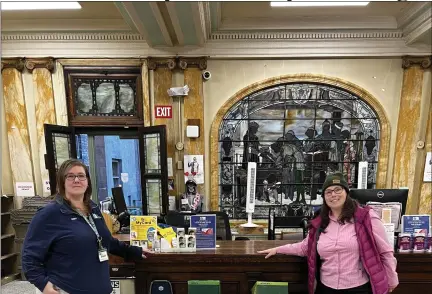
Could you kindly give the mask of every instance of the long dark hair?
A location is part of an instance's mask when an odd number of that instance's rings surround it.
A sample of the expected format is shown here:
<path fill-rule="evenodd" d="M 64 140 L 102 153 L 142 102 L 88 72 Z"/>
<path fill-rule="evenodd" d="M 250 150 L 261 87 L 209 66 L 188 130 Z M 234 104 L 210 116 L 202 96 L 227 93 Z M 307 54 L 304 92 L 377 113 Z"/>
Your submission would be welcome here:
<path fill-rule="evenodd" d="M 342 224 L 349 223 L 351 222 L 354 217 L 355 212 L 358 205 L 359 205 L 357 201 L 353 199 L 349 196 L 349 191 L 345 190 L 347 194 L 345 202 L 343 206 L 341 214 L 338 221 Z M 330 210 L 330 209 L 323 196 L 323 203 L 321 207 L 319 213 L 320 218 L 321 216 L 321 222 L 320 229 L 321 227 L 323 233 L 325 233 L 325 230 L 329 224 L 330 220 L 329 216 Z"/>
<path fill-rule="evenodd" d="M 83 168 L 85 172 L 87 179 L 88 185 L 86 190 L 84 193 L 84 197 L 83 202 L 89 213 L 91 210 L 91 205 L 92 185 L 87 166 L 80 161 L 76 159 L 70 159 L 63 162 L 59 168 L 57 174 L 57 194 L 61 196 L 69 205 L 71 205 L 70 201 L 66 198 L 65 187 L 66 176 L 69 170 L 75 166 L 79 166 Z"/>

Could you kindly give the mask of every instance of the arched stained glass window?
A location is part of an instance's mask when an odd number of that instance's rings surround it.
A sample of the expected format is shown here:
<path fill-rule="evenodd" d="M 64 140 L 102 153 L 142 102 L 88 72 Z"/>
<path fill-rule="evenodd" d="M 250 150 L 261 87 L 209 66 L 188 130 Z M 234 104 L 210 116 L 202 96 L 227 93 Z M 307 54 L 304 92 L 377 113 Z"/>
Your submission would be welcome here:
<path fill-rule="evenodd" d="M 219 207 L 232 218 L 239 219 L 247 217 L 245 211 L 247 176 L 247 162 L 257 162 L 256 199 L 254 218 L 268 218 L 269 207 L 283 206 L 296 202 L 312 205 L 322 205 L 321 187 L 327 174 L 338 171 L 343 173 L 351 187 L 357 188 L 359 180 L 359 162 L 368 161 L 367 174 L 367 188 L 375 188 L 377 166 L 380 143 L 380 125 L 376 112 L 361 98 L 343 89 L 332 85 L 309 83 L 290 83 L 270 87 L 251 94 L 232 106 L 224 116 L 219 128 Z"/>

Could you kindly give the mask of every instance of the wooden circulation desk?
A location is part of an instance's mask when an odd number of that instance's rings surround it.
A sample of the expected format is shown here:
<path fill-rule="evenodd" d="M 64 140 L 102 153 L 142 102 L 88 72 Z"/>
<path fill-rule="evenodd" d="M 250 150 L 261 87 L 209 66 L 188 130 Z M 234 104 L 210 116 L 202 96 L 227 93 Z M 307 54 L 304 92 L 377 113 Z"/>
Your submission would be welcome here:
<path fill-rule="evenodd" d="M 289 281 L 289 293 L 307 293 L 307 264 L 305 258 L 283 255 L 277 255 L 266 260 L 262 254 L 257 254 L 257 251 L 290 243 L 285 240 L 260 241 L 218 241 L 219 248 L 215 250 L 202 250 L 192 253 L 157 253 L 138 263 L 125 263 L 122 258 L 110 256 L 111 272 L 112 278 L 124 276 L 136 276 L 135 283 L 136 294 L 147 294 L 151 281 L 156 280 L 167 280 L 171 282 L 174 294 L 187 294 L 188 280 L 221 280 L 222 294 L 250 294 L 252 288 L 256 281 Z M 392 293 L 397 294 L 427 293 L 432 287 L 432 254 L 409 254 L 396 254 L 398 265 L 397 269 L 400 282 L 398 288 Z M 114 235 L 120 240 L 128 242 L 129 235 Z"/>

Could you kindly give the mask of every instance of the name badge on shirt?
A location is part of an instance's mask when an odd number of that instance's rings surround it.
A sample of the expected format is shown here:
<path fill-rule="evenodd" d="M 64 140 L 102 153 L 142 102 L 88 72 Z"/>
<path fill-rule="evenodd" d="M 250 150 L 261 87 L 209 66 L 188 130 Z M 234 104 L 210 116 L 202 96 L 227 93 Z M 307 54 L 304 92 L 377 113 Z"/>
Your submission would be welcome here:
<path fill-rule="evenodd" d="M 108 261 L 108 254 L 106 249 L 104 247 L 103 249 L 99 249 L 98 254 L 99 254 L 99 258 L 100 262 Z"/>

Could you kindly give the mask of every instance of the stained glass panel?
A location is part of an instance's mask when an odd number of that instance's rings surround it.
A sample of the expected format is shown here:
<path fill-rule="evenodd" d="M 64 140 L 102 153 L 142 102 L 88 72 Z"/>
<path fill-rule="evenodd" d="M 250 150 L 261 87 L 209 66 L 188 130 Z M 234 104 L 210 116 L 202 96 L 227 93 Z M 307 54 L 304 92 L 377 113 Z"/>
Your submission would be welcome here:
<path fill-rule="evenodd" d="M 82 116 L 132 116 L 137 115 L 137 106 L 136 79 L 94 78 L 80 78 L 82 77 L 72 79 L 74 92 L 74 102 L 76 106 L 76 114 Z"/>
<path fill-rule="evenodd" d="M 374 188 L 379 147 L 380 126 L 375 112 L 364 100 L 342 89 L 326 85 L 309 83 L 296 83 L 276 86 L 262 90 L 245 97 L 228 110 L 219 128 L 219 169 L 220 209 L 228 214 L 230 218 L 245 218 L 246 187 L 247 179 L 247 162 L 257 162 L 256 202 L 254 218 L 267 218 L 270 206 L 287 211 L 291 204 L 303 204 L 309 207 L 322 204 L 321 187 L 327 174 L 337 171 L 344 173 L 350 186 L 356 188 L 358 183 L 358 162 L 363 161 L 369 162 L 368 188 Z"/>

